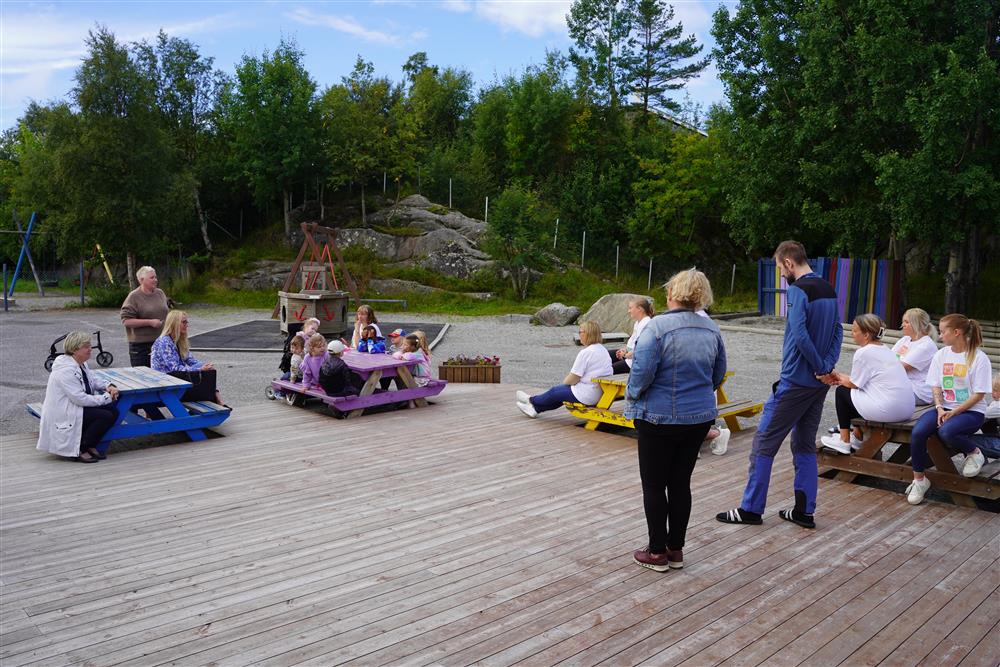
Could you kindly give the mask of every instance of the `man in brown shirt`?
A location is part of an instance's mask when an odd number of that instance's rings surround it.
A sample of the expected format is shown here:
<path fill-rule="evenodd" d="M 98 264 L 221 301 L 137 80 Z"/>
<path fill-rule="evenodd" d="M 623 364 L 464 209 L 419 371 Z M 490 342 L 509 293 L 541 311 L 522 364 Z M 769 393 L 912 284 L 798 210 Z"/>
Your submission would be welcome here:
<path fill-rule="evenodd" d="M 130 362 L 132 366 L 150 366 L 151 346 L 160 333 L 169 308 L 168 300 L 164 292 L 157 287 L 158 283 L 155 269 L 149 266 L 142 266 L 136 273 L 140 286 L 129 293 L 122 305 L 120 315 L 126 330 L 129 346 Z"/>

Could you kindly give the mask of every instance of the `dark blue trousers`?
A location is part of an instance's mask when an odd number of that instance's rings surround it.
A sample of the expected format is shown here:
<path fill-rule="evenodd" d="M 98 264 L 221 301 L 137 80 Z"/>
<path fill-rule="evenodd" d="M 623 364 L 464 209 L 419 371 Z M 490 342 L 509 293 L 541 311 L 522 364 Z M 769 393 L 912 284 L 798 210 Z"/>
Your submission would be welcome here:
<path fill-rule="evenodd" d="M 978 445 L 972 436 L 984 423 L 985 415 L 979 412 L 965 411 L 950 418 L 938 428 L 936 410 L 930 410 L 921 415 L 911 432 L 911 464 L 914 472 L 923 472 L 930 463 L 927 453 L 927 438 L 936 433 L 943 443 L 966 454 L 972 453 Z"/>
<path fill-rule="evenodd" d="M 818 469 L 816 455 L 816 436 L 822 414 L 824 402 L 829 387 L 799 387 L 781 380 L 772 396 L 765 403 L 758 429 L 754 437 L 750 459 L 748 481 L 740 508 L 759 515 L 764 512 L 774 458 L 786 436 L 791 432 L 791 447 L 795 472 L 794 485 L 797 509 L 811 515 L 815 510 L 818 482 Z"/>

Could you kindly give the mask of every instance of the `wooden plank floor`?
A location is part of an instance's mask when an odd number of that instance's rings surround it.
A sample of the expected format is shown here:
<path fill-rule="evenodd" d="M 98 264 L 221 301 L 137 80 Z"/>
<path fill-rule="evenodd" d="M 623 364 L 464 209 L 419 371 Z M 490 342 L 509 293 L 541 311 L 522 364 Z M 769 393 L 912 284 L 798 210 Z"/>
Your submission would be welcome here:
<path fill-rule="evenodd" d="M 511 386 L 450 385 L 431 407 L 344 420 L 274 402 L 237 410 L 209 442 L 132 446 L 93 466 L 61 460 L 36 452 L 32 434 L 3 436 L 0 523 L 0 663 L 4 665 L 333 665 L 347 663 L 366 665 L 551 665 L 997 665 L 1000 657 L 1000 515 L 931 502 L 911 508 L 900 494 L 820 479 L 819 530 L 809 532 L 776 518 L 775 511 L 792 505 L 792 469 L 787 447 L 776 460 L 766 521 L 761 527 L 719 525 L 713 513 L 736 506 L 741 496 L 751 433 L 735 436 L 725 457 L 703 456 L 695 472 L 693 513 L 683 570 L 658 574 L 632 564 L 630 551 L 644 545 L 645 535 L 634 441 L 625 435 L 589 432 L 562 410 L 531 421 L 515 410 Z"/>

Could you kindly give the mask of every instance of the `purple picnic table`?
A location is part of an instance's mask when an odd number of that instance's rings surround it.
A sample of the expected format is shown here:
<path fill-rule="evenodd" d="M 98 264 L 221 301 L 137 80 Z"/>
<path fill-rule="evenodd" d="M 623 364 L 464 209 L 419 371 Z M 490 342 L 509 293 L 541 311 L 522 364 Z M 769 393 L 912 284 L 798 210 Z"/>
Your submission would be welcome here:
<path fill-rule="evenodd" d="M 365 408 L 403 401 L 412 401 L 418 407 L 427 406 L 426 397 L 439 395 L 448 382 L 441 380 L 431 379 L 423 386 L 417 384 L 409 370 L 419 363 L 415 360 L 397 359 L 387 354 L 368 354 L 349 349 L 343 353 L 343 359 L 350 369 L 365 381 L 361 391 L 357 396 L 329 396 L 321 388 L 307 389 L 302 384 L 279 380 L 272 380 L 272 386 L 275 390 L 298 396 L 318 398 L 349 417 L 360 415 Z M 377 393 L 381 378 L 397 377 L 404 387 Z"/>

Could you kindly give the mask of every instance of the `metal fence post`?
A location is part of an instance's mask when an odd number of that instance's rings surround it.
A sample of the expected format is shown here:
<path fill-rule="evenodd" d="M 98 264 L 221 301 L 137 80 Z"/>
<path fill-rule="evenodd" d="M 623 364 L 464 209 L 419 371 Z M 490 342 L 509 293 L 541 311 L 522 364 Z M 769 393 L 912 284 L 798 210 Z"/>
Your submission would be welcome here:
<path fill-rule="evenodd" d="M 81 306 L 85 306 L 85 294 L 84 271 L 84 263 L 82 260 L 80 263 L 80 270 L 79 274 L 80 280 L 80 302 Z"/>
<path fill-rule="evenodd" d="M 8 281 L 8 268 L 6 263 L 3 263 L 3 291 L 4 311 L 8 313 L 8 295 L 7 291 Z"/>
<path fill-rule="evenodd" d="M 585 268 L 584 267 L 585 254 L 586 240 L 586 230 L 584 230 L 583 233 L 581 252 L 581 269 Z"/>
<path fill-rule="evenodd" d="M 647 285 L 647 290 L 651 290 L 651 280 L 653 263 L 653 259 L 651 258 L 650 257 L 649 265 L 649 269 Z"/>
<path fill-rule="evenodd" d="M 619 274 L 619 245 L 620 244 L 616 243 L 616 251 L 615 274 L 615 278 L 617 281 Z"/>

